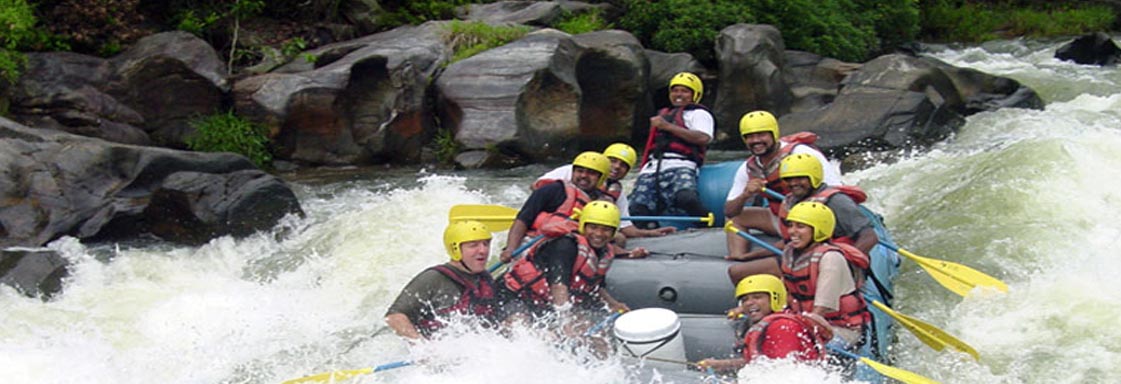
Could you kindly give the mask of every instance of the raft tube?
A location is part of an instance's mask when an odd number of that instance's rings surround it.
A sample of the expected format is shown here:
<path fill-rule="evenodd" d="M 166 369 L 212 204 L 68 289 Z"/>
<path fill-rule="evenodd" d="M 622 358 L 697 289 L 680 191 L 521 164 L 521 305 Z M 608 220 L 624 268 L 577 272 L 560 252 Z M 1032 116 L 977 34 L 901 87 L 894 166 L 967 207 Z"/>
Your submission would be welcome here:
<path fill-rule="evenodd" d="M 631 239 L 627 248 L 644 247 L 652 253 L 644 259 L 619 259 L 614 262 L 606 278 L 607 288 L 611 295 L 634 309 L 655 307 L 673 310 L 681 317 L 681 331 L 684 337 L 685 353 L 688 361 L 696 361 L 710 357 L 732 357 L 737 328 L 741 322 L 726 320 L 724 313 L 735 306 L 734 286 L 729 279 L 726 269 L 736 262 L 726 260 L 726 235 L 718 225 L 714 228 L 681 231 L 664 237 Z M 862 289 L 865 299 L 878 301 L 892 307 L 894 280 L 900 264 L 900 255 L 878 244 L 871 252 L 872 272 Z M 740 162 L 733 161 L 703 166 L 698 182 L 702 200 L 722 223 L 723 203 Z M 874 320 L 858 355 L 887 363 L 888 350 L 894 338 L 894 322 L 888 315 L 870 306 Z M 861 205 L 861 211 L 870 218 L 880 239 L 893 243 L 879 216 Z M 871 382 L 883 382 L 883 377 L 863 364 L 857 364 L 855 379 Z M 773 242 L 774 237 L 760 236 L 764 241 Z"/>

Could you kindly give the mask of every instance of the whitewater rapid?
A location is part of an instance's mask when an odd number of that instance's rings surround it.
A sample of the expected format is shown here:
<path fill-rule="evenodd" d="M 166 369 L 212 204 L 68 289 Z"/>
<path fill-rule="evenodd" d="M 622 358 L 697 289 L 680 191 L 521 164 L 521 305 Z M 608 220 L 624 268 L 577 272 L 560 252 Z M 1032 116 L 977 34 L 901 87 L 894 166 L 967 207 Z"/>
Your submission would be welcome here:
<path fill-rule="evenodd" d="M 558 353 L 552 342 L 526 329 L 511 337 L 465 332 L 462 336 L 411 347 L 381 327 L 382 315 L 401 287 L 417 272 L 446 258 L 438 239 L 454 204 L 498 204 L 517 207 L 528 195 L 528 181 L 548 168 L 537 166 L 497 172 L 446 173 L 423 170 L 346 170 L 324 176 L 291 179 L 308 217 L 288 219 L 273 231 L 242 239 L 220 238 L 198 248 L 150 242 L 88 246 L 67 238 L 50 244 L 74 265 L 61 295 L 46 303 L 0 285 L 0 379 L 14 383 L 271 383 L 336 369 L 353 369 L 410 359 L 423 359 L 425 363 L 360 377 L 355 383 L 613 383 L 632 381 L 621 360 L 594 361 L 586 355 Z M 899 331 L 894 365 L 946 383 L 1121 383 L 1121 326 L 1121 260 L 1117 257 L 1121 222 L 1121 70 L 1076 65 L 1051 59 L 1059 43 L 1015 40 L 940 51 L 931 55 L 954 64 L 1016 79 L 1037 90 L 1048 104 L 1043 111 L 1008 109 L 971 116 L 958 135 L 925 151 L 846 175 L 846 183 L 862 185 L 870 194 L 869 206 L 883 214 L 899 245 L 918 254 L 970 265 L 1008 282 L 1009 293 L 979 292 L 964 300 L 941 287 L 906 260 L 897 283 L 897 310 L 940 327 L 974 346 L 982 357 L 978 363 L 961 354 L 932 351 L 905 331 Z M 741 370 L 739 382 L 841 383 L 835 372 L 780 362 Z"/>

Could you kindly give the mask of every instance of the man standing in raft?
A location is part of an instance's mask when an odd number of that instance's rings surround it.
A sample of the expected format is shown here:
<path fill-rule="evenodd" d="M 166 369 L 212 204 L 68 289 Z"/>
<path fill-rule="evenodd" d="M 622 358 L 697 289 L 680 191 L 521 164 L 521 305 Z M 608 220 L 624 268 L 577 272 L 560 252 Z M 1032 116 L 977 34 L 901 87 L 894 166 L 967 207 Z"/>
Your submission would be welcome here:
<path fill-rule="evenodd" d="M 700 217 L 708 214 L 700 200 L 697 188 L 697 175 L 699 167 L 703 164 L 707 146 L 713 138 L 714 118 L 707 108 L 698 104 L 703 94 L 703 83 L 695 74 L 683 72 L 674 76 L 670 82 L 669 97 L 673 108 L 663 108 L 658 114 L 650 119 L 650 133 L 643 156 L 643 163 L 631 197 L 630 212 L 638 216 L 661 216 L 671 211 L 682 212 L 690 216 Z M 647 229 L 658 228 L 657 222 L 635 222 L 636 226 Z"/>

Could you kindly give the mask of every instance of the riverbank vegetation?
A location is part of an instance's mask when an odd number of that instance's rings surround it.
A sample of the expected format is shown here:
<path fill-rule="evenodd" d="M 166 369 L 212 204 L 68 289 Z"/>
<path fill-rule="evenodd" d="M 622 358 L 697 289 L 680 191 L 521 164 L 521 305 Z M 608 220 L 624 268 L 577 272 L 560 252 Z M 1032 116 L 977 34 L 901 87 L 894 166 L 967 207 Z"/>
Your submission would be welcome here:
<path fill-rule="evenodd" d="M 574 34 L 615 27 L 630 31 L 649 48 L 669 52 L 688 52 L 707 64 L 714 63 L 713 40 L 721 29 L 733 23 L 764 23 L 778 26 L 789 49 L 803 50 L 850 61 L 863 61 L 910 41 L 971 42 L 1020 36 L 1039 37 L 1079 34 L 1118 28 L 1119 2 L 1109 0 L 1062 2 L 1039 0 L 705 0 L 589 0 L 611 5 L 609 12 L 571 13 L 549 26 Z M 24 57 L 18 52 L 61 50 L 104 56 L 116 54 L 140 37 L 155 32 L 180 29 L 193 33 L 208 41 L 225 56 L 234 71 L 257 63 L 271 51 L 292 47 L 291 41 L 298 39 L 298 46 L 310 49 L 326 43 L 411 24 L 454 18 L 457 7 L 488 0 L 426 0 L 400 1 L 314 0 L 179 0 L 157 1 L 127 0 L 0 0 L 0 81 L 17 79 Z M 474 28 L 464 34 L 484 38 L 507 36 L 505 30 L 485 30 L 465 22 L 462 28 Z M 466 44 L 464 56 L 493 45 Z M 364 22 L 355 21 L 355 15 L 367 15 Z"/>

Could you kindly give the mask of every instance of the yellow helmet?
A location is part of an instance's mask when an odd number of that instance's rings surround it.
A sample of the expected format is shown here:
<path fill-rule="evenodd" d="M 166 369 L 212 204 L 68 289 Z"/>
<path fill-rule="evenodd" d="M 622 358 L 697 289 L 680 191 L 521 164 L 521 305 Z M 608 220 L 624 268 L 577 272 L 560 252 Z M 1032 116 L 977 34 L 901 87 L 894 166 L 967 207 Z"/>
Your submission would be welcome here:
<path fill-rule="evenodd" d="M 671 79 L 669 86 L 671 88 L 677 85 L 685 86 L 693 91 L 693 103 L 699 103 L 703 94 L 703 84 L 699 77 L 692 73 L 688 72 L 680 72 Z"/>
<path fill-rule="evenodd" d="M 449 256 L 452 261 L 458 261 L 462 260 L 462 253 L 460 247 L 462 243 L 481 240 L 492 240 L 491 233 L 486 225 L 477 221 L 469 220 L 454 222 L 448 225 L 444 232 L 443 238 L 443 242 Z"/>
<path fill-rule="evenodd" d="M 573 160 L 572 165 L 575 167 L 580 167 L 589 169 L 595 171 L 600 172 L 601 175 L 597 183 L 597 186 L 603 186 L 605 183 L 610 172 L 611 165 L 609 158 L 600 152 L 587 151 L 580 154 Z"/>
<path fill-rule="evenodd" d="M 755 111 L 745 114 L 741 119 L 739 125 L 740 137 L 759 132 L 770 132 L 774 139 L 775 143 L 778 143 L 780 134 L 777 120 L 771 112 L 763 111 Z"/>
<path fill-rule="evenodd" d="M 823 180 L 823 167 L 820 161 L 812 155 L 801 153 L 789 155 L 782 159 L 780 166 L 780 178 L 807 177 L 810 179 L 811 185 L 814 189 L 819 188 Z"/>
<path fill-rule="evenodd" d="M 628 169 L 633 167 L 637 160 L 637 154 L 634 148 L 627 144 L 623 143 L 614 143 L 607 147 L 602 153 L 609 158 L 614 158 L 622 161 L 628 165 Z"/>
<path fill-rule="evenodd" d="M 756 274 L 744 278 L 736 285 L 735 294 L 737 300 L 748 293 L 765 292 L 770 294 L 770 307 L 773 312 L 781 312 L 787 304 L 787 291 L 782 281 L 776 276 L 769 274 Z"/>
<path fill-rule="evenodd" d="M 833 212 L 829 207 L 824 204 L 815 202 L 802 202 L 795 205 L 789 212 L 786 218 L 787 221 L 803 223 L 814 228 L 814 242 L 822 242 L 832 237 L 836 220 Z"/>
<path fill-rule="evenodd" d="M 579 225 L 579 231 L 581 234 L 585 233 L 585 225 L 589 223 L 602 225 L 618 229 L 620 222 L 620 211 L 614 203 L 598 200 L 587 204 L 583 208 L 580 214 Z"/>

